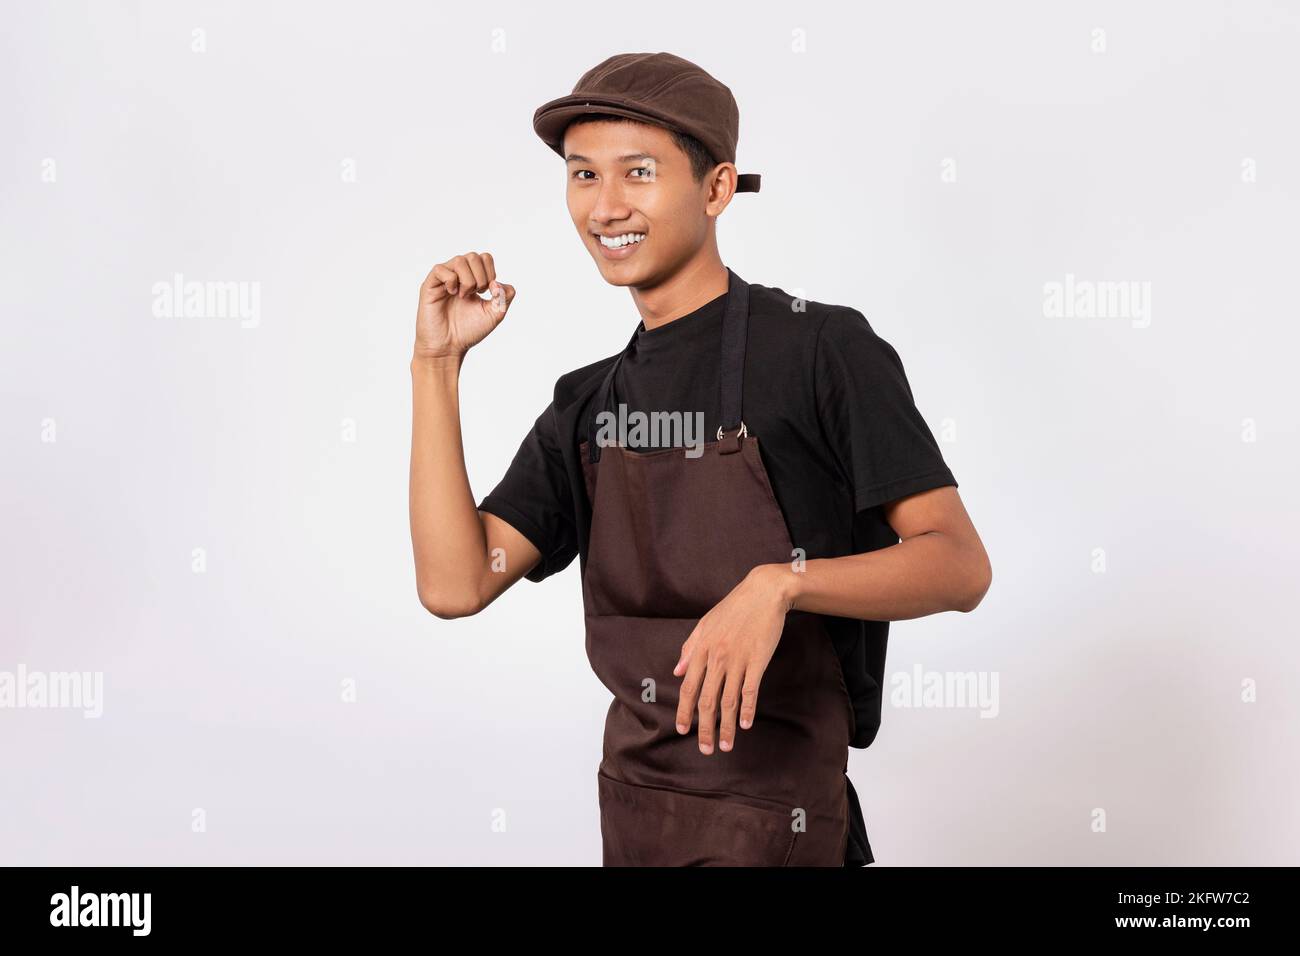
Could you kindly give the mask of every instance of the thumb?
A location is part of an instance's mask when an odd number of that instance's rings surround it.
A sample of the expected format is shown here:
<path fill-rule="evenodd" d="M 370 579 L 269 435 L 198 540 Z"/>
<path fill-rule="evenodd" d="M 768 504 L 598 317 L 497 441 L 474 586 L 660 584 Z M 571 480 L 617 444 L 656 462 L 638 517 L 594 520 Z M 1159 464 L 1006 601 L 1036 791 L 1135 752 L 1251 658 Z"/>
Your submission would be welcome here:
<path fill-rule="evenodd" d="M 503 318 L 515 296 L 515 287 L 494 280 L 489 286 L 491 297 L 488 307 L 495 317 Z"/>

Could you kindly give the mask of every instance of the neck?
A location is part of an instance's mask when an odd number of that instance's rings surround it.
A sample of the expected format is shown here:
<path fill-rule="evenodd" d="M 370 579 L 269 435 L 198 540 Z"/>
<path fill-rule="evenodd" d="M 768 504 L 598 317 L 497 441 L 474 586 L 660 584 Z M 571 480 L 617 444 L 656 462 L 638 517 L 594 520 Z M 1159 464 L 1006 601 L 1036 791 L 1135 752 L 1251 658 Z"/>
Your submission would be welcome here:
<path fill-rule="evenodd" d="M 655 329 L 695 311 L 719 296 L 729 292 L 729 276 L 714 244 L 710 243 L 698 254 L 670 277 L 652 287 L 632 287 L 633 299 L 646 329 Z"/>

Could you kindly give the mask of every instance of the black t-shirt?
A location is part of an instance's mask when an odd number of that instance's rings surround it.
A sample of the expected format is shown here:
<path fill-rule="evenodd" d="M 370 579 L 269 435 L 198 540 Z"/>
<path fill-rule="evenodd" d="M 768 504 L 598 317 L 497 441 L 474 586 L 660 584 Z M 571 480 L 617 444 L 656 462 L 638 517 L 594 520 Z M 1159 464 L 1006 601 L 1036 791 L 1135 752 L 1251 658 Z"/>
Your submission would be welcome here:
<path fill-rule="evenodd" d="M 875 333 L 863 315 L 852 308 L 797 299 L 778 288 L 751 284 L 742 414 L 748 433 L 760 438 L 760 451 L 793 543 L 809 560 L 872 551 L 900 541 L 884 518 L 881 505 L 910 494 L 957 483 L 915 402 L 899 357 L 891 345 Z M 543 557 L 526 578 L 538 582 L 566 567 L 577 554 L 585 571 L 591 514 L 577 446 L 587 435 L 591 402 L 615 355 L 560 376 L 552 399 L 523 440 L 505 476 L 478 506 L 512 525 L 535 545 Z M 615 377 L 610 410 L 624 402 L 628 411 L 704 413 L 704 441 L 713 439 L 721 422 L 719 368 L 724 293 L 693 312 L 649 331 L 640 322 Z M 869 747 L 880 725 L 888 622 L 868 622 L 828 616 L 824 619 L 837 651 L 857 721 L 852 747 Z"/>

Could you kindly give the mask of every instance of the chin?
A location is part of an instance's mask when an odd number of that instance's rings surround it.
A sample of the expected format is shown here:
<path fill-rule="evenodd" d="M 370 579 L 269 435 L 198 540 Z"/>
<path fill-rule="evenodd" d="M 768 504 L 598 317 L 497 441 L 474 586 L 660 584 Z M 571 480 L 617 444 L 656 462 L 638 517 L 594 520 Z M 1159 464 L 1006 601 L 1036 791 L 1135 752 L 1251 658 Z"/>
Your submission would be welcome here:
<path fill-rule="evenodd" d="M 648 271 L 641 263 L 628 262 L 624 263 L 616 262 L 611 262 L 602 258 L 597 258 L 596 263 L 602 276 L 608 284 L 618 287 L 635 286 L 641 284 Z"/>

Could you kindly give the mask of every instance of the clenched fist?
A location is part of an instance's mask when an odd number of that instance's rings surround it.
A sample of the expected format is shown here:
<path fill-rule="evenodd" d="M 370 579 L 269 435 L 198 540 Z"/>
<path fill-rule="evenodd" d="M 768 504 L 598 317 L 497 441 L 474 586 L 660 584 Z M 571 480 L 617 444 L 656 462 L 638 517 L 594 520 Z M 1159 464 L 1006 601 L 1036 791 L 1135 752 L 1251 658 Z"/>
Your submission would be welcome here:
<path fill-rule="evenodd" d="M 416 356 L 432 358 L 459 358 L 473 346 L 484 339 L 503 319 L 515 295 L 514 287 L 497 281 L 492 255 L 472 252 L 456 256 L 441 264 L 435 265 L 421 285 L 418 305 L 415 350 Z M 490 299 L 479 296 L 484 291 L 490 291 Z"/>

